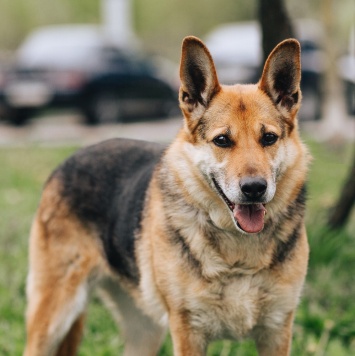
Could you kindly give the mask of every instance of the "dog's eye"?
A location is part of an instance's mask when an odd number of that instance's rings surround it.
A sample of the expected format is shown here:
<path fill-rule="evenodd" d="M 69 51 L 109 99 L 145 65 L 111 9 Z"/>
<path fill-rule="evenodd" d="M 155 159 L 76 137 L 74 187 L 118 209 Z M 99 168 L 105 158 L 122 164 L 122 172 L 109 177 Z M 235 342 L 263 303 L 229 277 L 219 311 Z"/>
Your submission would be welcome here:
<path fill-rule="evenodd" d="M 213 140 L 214 144 L 219 147 L 226 148 L 231 147 L 233 143 L 232 142 L 228 136 L 224 135 L 217 135 Z"/>
<path fill-rule="evenodd" d="M 272 145 L 277 141 L 278 137 L 276 134 L 270 133 L 265 133 L 262 137 L 261 142 L 263 146 L 268 146 Z"/>

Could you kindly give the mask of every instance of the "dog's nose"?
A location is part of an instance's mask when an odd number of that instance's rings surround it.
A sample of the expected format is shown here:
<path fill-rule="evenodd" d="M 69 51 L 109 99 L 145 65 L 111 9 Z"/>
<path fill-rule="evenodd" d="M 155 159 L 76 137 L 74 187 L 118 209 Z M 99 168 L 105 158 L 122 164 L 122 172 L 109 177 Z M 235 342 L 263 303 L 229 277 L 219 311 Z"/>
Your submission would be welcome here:
<path fill-rule="evenodd" d="M 242 178 L 240 182 L 240 186 L 241 190 L 245 196 L 249 199 L 253 199 L 254 200 L 260 198 L 265 194 L 267 187 L 267 183 L 265 179 L 260 177 L 244 177 L 246 178 Z"/>

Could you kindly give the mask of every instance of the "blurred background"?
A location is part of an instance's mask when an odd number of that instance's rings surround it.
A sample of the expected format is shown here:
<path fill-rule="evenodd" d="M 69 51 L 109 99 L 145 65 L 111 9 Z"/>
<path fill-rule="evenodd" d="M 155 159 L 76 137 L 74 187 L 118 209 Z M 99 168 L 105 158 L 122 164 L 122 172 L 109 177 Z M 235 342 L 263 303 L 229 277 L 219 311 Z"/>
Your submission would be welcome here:
<path fill-rule="evenodd" d="M 207 44 L 215 61 L 220 81 L 225 84 L 254 82 L 258 80 L 265 56 L 278 41 L 291 35 L 299 39 L 302 47 L 302 82 L 303 102 L 299 117 L 301 133 L 314 158 L 309 179 L 309 195 L 307 225 L 311 249 L 309 273 L 301 305 L 296 316 L 293 355 L 355 355 L 355 276 L 355 213 L 353 208 L 355 193 L 355 0 L 169 0 L 2 0 L 0 7 L 0 320 L 0 355 L 21 355 L 25 340 L 24 318 L 27 263 L 27 236 L 43 184 L 53 168 L 79 147 L 113 137 L 125 137 L 165 142 L 171 141 L 183 123 L 176 100 L 179 86 L 178 70 L 181 41 L 187 35 L 199 36 Z M 123 341 L 109 314 L 94 297 L 87 317 L 88 321 L 79 355 L 105 355 L 122 354 Z M 239 343 L 223 341 L 211 344 L 208 355 L 256 355 L 255 346 L 249 342 Z M 171 341 L 168 336 L 159 355 L 172 355 Z"/>
<path fill-rule="evenodd" d="M 241 1 L 223 0 L 223 4 L 208 0 L 195 2 L 151 0 L 78 0 L 74 1 L 16 0 L 3 2 L 0 17 L 0 116 L 5 122 L 18 126 L 45 114 L 71 109 L 78 117 L 73 121 L 93 125 L 172 117 L 179 115 L 176 98 L 179 85 L 178 76 L 178 66 L 182 37 L 193 34 L 205 40 L 215 60 L 221 83 L 257 82 L 263 61 L 263 32 L 260 14 L 278 3 L 259 0 Z M 342 0 L 341 6 L 333 0 L 317 1 L 284 0 L 292 28 L 289 34 L 299 39 L 302 45 L 302 88 L 304 100 L 300 115 L 301 121 L 316 121 L 322 119 L 328 109 L 324 107 L 330 97 L 340 99 L 337 110 L 342 110 L 342 115 L 353 115 L 355 111 L 354 86 L 355 69 L 354 48 L 354 0 Z M 265 24 L 264 28 L 278 32 L 278 23 Z M 262 3 L 268 4 L 265 10 L 261 7 Z M 264 51 L 269 52 L 273 46 L 269 46 Z M 63 117 L 61 125 L 69 118 Z M 43 118 L 39 125 L 45 125 Z"/>

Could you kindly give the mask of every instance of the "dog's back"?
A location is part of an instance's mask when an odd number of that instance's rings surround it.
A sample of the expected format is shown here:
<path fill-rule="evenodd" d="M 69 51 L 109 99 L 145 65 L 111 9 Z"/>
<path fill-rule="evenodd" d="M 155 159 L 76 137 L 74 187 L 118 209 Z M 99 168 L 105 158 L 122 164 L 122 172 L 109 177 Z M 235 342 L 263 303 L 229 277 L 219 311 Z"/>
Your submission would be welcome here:
<path fill-rule="evenodd" d="M 152 173 L 164 150 L 164 146 L 154 143 L 125 139 L 112 139 L 80 150 L 61 165 L 54 173 L 51 179 L 57 179 L 62 187 L 60 193 L 62 197 L 66 200 L 71 212 L 79 218 L 81 222 L 97 230 L 99 235 L 103 242 L 104 249 L 109 263 L 120 274 L 132 280 L 138 281 L 138 271 L 134 259 L 134 243 L 133 238 L 135 230 L 139 228 L 145 195 Z"/>

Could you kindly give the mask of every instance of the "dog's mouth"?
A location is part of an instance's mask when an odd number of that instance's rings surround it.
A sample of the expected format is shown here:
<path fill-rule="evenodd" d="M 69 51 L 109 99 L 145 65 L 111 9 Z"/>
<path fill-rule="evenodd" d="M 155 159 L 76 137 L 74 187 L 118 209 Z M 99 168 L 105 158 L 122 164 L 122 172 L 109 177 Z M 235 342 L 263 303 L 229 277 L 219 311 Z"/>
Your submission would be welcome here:
<path fill-rule="evenodd" d="M 247 233 L 257 233 L 263 230 L 264 224 L 264 218 L 267 211 L 264 204 L 260 203 L 240 204 L 235 204 L 229 200 L 215 179 L 216 178 L 212 178 L 214 184 L 219 194 L 225 202 L 228 207 L 231 211 L 236 222 L 238 227 L 243 231 Z"/>

